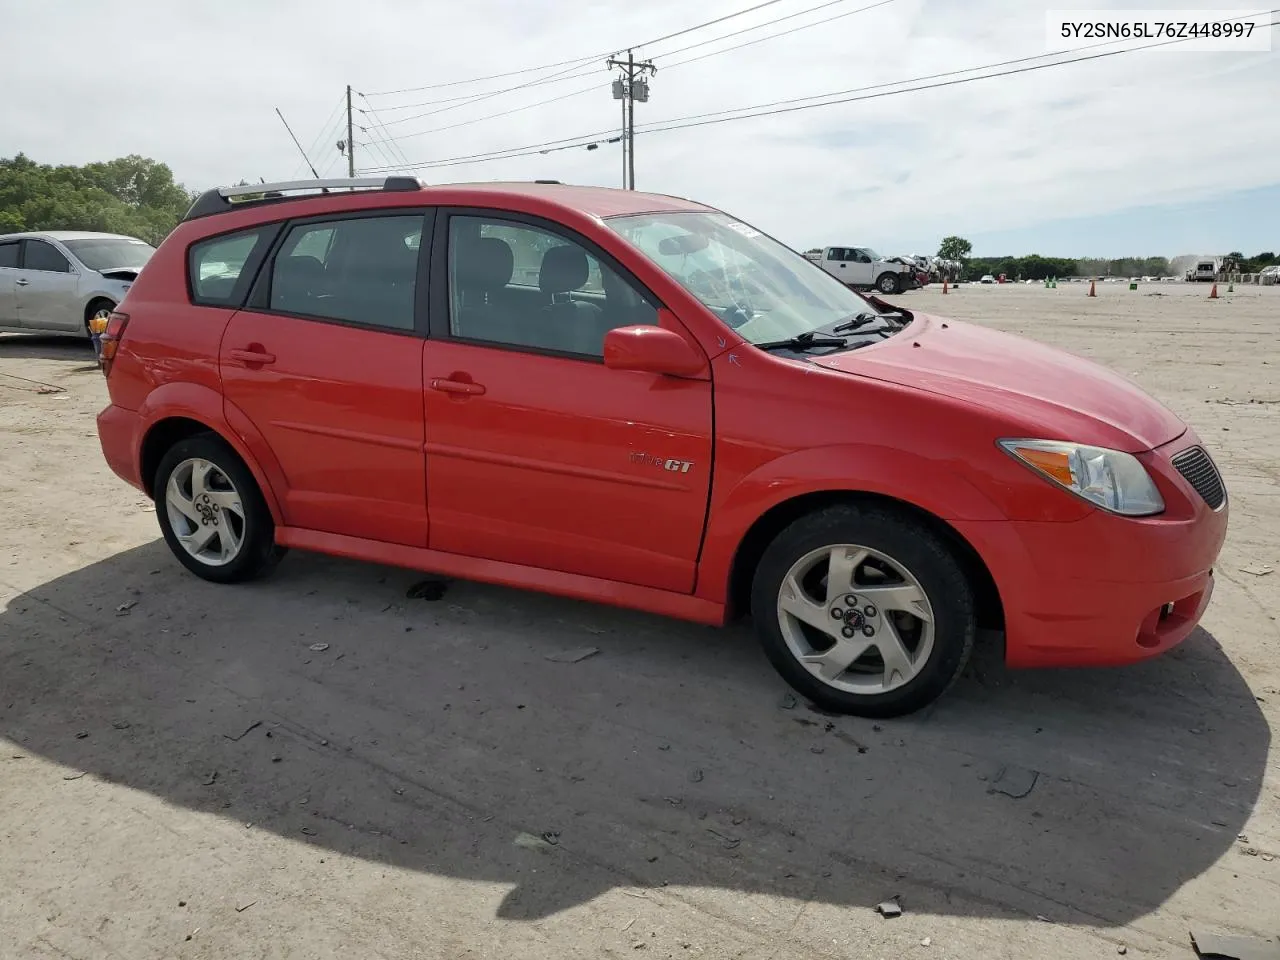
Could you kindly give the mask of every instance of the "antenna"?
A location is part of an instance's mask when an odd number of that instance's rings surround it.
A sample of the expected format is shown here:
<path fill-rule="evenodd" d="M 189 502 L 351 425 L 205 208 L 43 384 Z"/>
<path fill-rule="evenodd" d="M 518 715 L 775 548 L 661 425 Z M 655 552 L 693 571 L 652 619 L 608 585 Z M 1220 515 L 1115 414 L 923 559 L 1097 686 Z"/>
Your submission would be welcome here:
<path fill-rule="evenodd" d="M 293 141 L 297 147 L 315 178 L 319 179 L 320 176 L 288 124 L 279 108 L 277 106 L 275 110 Z"/>

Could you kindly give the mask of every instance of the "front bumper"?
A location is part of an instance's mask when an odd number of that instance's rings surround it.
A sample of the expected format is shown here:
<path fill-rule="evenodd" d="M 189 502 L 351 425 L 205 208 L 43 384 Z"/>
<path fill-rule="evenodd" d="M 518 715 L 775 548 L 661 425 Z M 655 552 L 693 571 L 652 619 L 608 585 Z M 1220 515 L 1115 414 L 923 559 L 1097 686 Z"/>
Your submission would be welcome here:
<path fill-rule="evenodd" d="M 114 405 L 104 408 L 97 418 L 97 428 L 104 457 L 111 469 L 126 482 L 141 490 L 145 489 L 139 472 L 138 449 L 138 435 L 142 420 L 137 413 Z"/>
<path fill-rule="evenodd" d="M 1169 463 L 1171 456 L 1200 442 L 1190 430 L 1178 440 L 1142 457 L 1165 497 L 1167 512 L 1154 518 L 1130 519 L 1098 510 L 1075 522 L 1020 522 L 956 523 L 987 562 L 1000 593 L 1005 615 L 1006 661 L 1010 667 L 1102 666 L 1137 662 L 1163 653 L 1184 640 L 1196 627 L 1211 599 L 1214 585 L 1213 570 L 1227 532 L 1228 504 L 1213 511 Z"/>

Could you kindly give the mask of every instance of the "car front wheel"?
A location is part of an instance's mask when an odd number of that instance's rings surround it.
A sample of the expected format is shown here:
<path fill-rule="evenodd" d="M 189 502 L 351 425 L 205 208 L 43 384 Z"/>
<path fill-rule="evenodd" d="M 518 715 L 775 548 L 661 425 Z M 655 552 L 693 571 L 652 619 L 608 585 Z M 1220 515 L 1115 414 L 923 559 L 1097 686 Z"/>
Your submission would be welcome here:
<path fill-rule="evenodd" d="M 885 294 L 899 294 L 901 285 L 897 274 L 886 272 L 879 277 L 876 285 L 878 290 Z"/>
<path fill-rule="evenodd" d="M 270 570 L 285 552 L 274 544 L 274 521 L 251 473 L 228 443 L 213 434 L 201 434 L 178 442 L 164 455 L 157 469 L 154 484 L 157 514 L 164 538 L 179 561 L 196 575 L 214 582 L 228 583 L 250 580 Z"/>
<path fill-rule="evenodd" d="M 892 717 L 914 712 L 935 700 L 956 680 L 967 662 L 976 634 L 975 599 L 967 577 L 946 543 L 927 526 L 910 517 L 884 508 L 841 505 L 814 512 L 784 529 L 767 548 L 756 571 L 752 591 L 752 617 L 768 658 L 788 683 L 818 706 L 832 711 L 871 717 Z"/>

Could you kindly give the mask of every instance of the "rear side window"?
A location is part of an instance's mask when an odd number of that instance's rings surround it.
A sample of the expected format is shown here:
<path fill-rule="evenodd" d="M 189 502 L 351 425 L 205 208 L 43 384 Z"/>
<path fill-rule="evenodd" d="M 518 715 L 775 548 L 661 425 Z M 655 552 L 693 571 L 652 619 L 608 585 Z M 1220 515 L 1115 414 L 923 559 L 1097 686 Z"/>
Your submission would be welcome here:
<path fill-rule="evenodd" d="M 406 331 L 414 330 L 414 303 L 424 216 L 418 215 L 385 215 L 298 224 L 291 229 L 274 260 L 268 307 L 273 312 L 341 321 L 369 327 Z"/>
<path fill-rule="evenodd" d="M 193 245 L 190 250 L 188 264 L 189 282 L 193 303 L 215 306 L 240 306 L 250 279 L 246 266 L 267 240 L 267 231 L 256 229 L 212 238 Z"/>
<path fill-rule="evenodd" d="M 0 268 L 16 268 L 18 265 L 18 259 L 19 243 L 15 242 L 10 242 L 6 243 L 0 243 Z"/>

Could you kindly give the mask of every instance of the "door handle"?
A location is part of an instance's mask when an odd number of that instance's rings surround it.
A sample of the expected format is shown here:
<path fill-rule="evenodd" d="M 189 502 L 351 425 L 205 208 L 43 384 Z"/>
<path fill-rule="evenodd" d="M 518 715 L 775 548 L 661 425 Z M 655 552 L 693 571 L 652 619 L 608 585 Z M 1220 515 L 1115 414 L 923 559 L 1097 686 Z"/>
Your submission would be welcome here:
<path fill-rule="evenodd" d="M 275 355 L 263 351 L 252 349 L 233 349 L 228 351 L 228 357 L 233 360 L 248 365 L 261 365 L 275 363 Z"/>
<path fill-rule="evenodd" d="M 29 285 L 30 281 L 25 279 L 19 279 L 15 281 L 16 285 L 20 286 L 24 286 Z"/>
<path fill-rule="evenodd" d="M 485 393 L 485 389 L 483 385 L 467 381 L 439 378 L 432 378 L 431 383 L 431 388 L 446 393 L 465 395 L 481 395 Z"/>

